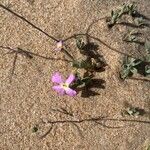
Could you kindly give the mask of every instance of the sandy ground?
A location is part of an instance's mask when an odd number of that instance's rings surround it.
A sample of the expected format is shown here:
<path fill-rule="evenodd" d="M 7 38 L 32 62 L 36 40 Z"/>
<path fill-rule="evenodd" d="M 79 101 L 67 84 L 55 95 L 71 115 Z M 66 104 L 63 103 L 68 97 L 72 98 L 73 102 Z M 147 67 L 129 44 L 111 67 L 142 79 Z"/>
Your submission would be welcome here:
<path fill-rule="evenodd" d="M 70 64 L 62 60 L 64 58 L 63 54 L 53 52 L 56 42 L 17 17 L 0 7 L 0 45 L 15 48 L 19 47 L 44 57 L 33 56 L 32 60 L 18 53 L 15 68 L 15 73 L 12 78 L 12 83 L 10 80 L 15 54 L 6 54 L 8 51 L 0 47 L 0 150 L 145 150 L 150 144 L 150 120 L 149 115 L 136 118 L 123 116 L 122 117 L 121 112 L 124 108 L 124 102 L 128 102 L 134 106 L 142 108 L 150 113 L 150 82 L 146 82 L 142 80 L 127 80 L 123 82 L 119 80 L 118 73 L 124 54 L 132 54 L 136 57 L 140 57 L 136 44 L 127 44 L 121 41 L 122 36 L 130 27 L 117 25 L 109 31 L 104 20 L 95 21 L 109 15 L 111 9 L 114 9 L 123 4 L 124 0 L 32 0 L 0 0 L 0 3 L 8 7 L 15 12 L 19 14 L 52 36 L 57 39 L 65 39 L 75 34 L 86 33 L 86 32 L 100 40 L 95 40 L 91 40 L 99 45 L 98 53 L 103 55 L 108 65 L 103 73 L 97 73 L 95 78 L 104 80 L 105 88 L 93 88 L 92 90 L 99 93 L 98 95 L 85 98 L 81 96 L 81 91 L 76 97 L 72 98 L 65 96 L 59 96 L 51 89 L 52 85 L 50 78 L 55 71 L 59 71 L 66 76 L 71 72 Z M 78 120 L 90 118 L 98 116 L 103 116 L 111 119 L 138 120 L 133 122 L 129 121 L 123 121 L 107 120 L 105 123 L 113 128 L 106 127 L 91 121 L 87 121 L 75 124 L 71 123 L 57 123 L 53 125 L 51 132 L 44 137 L 39 138 L 51 128 L 51 124 L 48 123 L 49 120 L 53 121 L 64 120 Z M 143 14 L 150 18 L 150 0 L 137 0 L 138 10 Z M 72 55 L 79 57 L 77 50 L 74 46 L 74 38 L 66 41 Z M 145 38 L 150 39 L 150 28 L 146 27 L 141 30 Z M 64 108 L 73 114 L 72 116 L 66 115 L 51 109 L 59 109 Z M 39 130 L 33 134 L 32 129 L 36 124 Z M 99 41 L 105 42 L 108 46 Z"/>

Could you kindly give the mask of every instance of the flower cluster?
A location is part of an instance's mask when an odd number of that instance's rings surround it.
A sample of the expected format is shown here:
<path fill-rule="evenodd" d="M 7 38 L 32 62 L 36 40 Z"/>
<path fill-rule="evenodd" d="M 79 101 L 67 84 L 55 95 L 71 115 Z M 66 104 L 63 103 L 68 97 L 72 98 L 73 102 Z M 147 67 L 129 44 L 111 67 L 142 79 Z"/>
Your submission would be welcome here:
<path fill-rule="evenodd" d="M 54 84 L 56 84 L 51 88 L 54 90 L 60 95 L 62 95 L 66 94 L 70 96 L 74 96 L 78 93 L 69 86 L 75 81 L 75 76 L 74 74 L 70 74 L 68 78 L 67 77 L 66 81 L 63 80 L 61 74 L 58 72 L 57 72 L 52 75 L 52 79 L 51 79 Z M 61 40 L 58 42 L 57 42 L 55 50 L 57 51 L 61 51 L 63 48 L 63 41 Z"/>
<path fill-rule="evenodd" d="M 62 40 L 61 40 L 56 43 L 56 47 L 55 50 L 59 52 L 61 51 L 62 52 L 70 59 L 71 66 L 72 66 L 75 73 L 73 75 L 72 72 L 66 80 L 63 80 L 61 75 L 59 72 L 55 72 L 52 76 L 52 79 L 51 79 L 54 84 L 55 85 L 51 88 L 54 90 L 60 95 L 62 95 L 66 94 L 70 96 L 76 96 L 77 94 L 77 93 L 73 88 L 89 87 L 88 86 L 90 82 L 93 77 L 93 71 L 100 69 L 99 64 L 99 59 L 94 59 L 92 55 L 92 57 L 89 56 L 88 57 L 86 51 L 84 54 L 83 51 L 84 51 L 87 44 L 85 43 L 83 39 L 80 39 L 80 37 L 76 37 L 75 39 L 76 41 L 76 45 L 82 55 L 84 55 L 84 56 L 81 60 L 79 59 L 75 59 L 70 53 L 67 49 L 68 48 L 64 45 L 64 41 Z M 82 68 L 83 72 L 79 72 Z M 93 47 L 93 43 L 89 43 L 92 44 Z M 93 54 L 94 55 L 95 55 L 94 51 Z M 83 73 L 84 71 L 84 75 Z"/>

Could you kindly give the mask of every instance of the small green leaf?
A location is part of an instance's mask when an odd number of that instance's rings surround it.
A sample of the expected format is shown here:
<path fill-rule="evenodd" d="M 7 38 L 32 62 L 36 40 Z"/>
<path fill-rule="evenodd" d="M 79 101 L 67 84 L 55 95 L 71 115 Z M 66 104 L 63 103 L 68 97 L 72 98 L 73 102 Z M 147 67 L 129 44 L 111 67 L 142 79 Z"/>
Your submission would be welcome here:
<path fill-rule="evenodd" d="M 137 69 L 132 67 L 132 69 L 130 71 L 134 74 L 136 74 L 138 72 Z"/>
<path fill-rule="evenodd" d="M 145 71 L 148 76 L 150 73 L 150 66 L 148 65 L 145 66 Z"/>
<path fill-rule="evenodd" d="M 73 61 L 72 63 L 72 67 L 79 68 L 81 68 L 81 63 L 77 61 Z"/>
<path fill-rule="evenodd" d="M 150 55 L 149 53 L 146 57 L 146 61 L 149 62 L 150 62 Z"/>
<path fill-rule="evenodd" d="M 148 150 L 150 150 L 150 144 L 147 149 Z"/>
<path fill-rule="evenodd" d="M 127 14 L 131 15 L 135 14 L 136 10 L 136 6 L 133 2 L 132 4 L 123 4 L 122 8 L 120 9 L 118 9 L 114 11 L 112 9 L 111 14 L 111 19 L 109 23 L 108 24 L 111 28 L 118 20 L 119 19 L 124 15 Z"/>
<path fill-rule="evenodd" d="M 130 64 L 135 67 L 136 66 L 140 64 L 141 62 L 142 64 L 142 60 L 138 59 L 136 59 Z"/>
<path fill-rule="evenodd" d="M 87 86 L 88 86 L 91 81 L 92 77 L 91 76 L 87 76 L 83 78 L 79 77 L 77 77 L 77 80 L 70 86 L 73 88 L 78 88 L 76 87 L 81 88 Z"/>
<path fill-rule="evenodd" d="M 140 115 L 141 116 L 145 115 L 146 113 L 146 111 L 145 110 L 138 107 L 131 107 L 133 106 L 129 107 L 125 110 L 125 113 L 131 116 L 135 116 L 136 117 Z"/>
<path fill-rule="evenodd" d="M 141 17 L 139 18 L 135 18 L 134 22 L 135 22 L 136 25 L 140 27 L 141 26 L 146 24 L 146 21 Z"/>
<path fill-rule="evenodd" d="M 81 63 L 81 67 L 85 69 L 92 69 L 93 67 L 92 62 L 84 60 L 82 60 Z"/>
<path fill-rule="evenodd" d="M 128 57 L 128 62 L 129 60 L 128 64 L 130 61 L 130 64 L 135 63 L 133 62 L 137 59 Z"/>
<path fill-rule="evenodd" d="M 86 83 L 84 84 L 87 85 L 91 82 L 91 77 L 86 77 L 82 79 L 82 82 Z"/>
<path fill-rule="evenodd" d="M 130 69 L 128 68 L 123 68 L 123 69 L 120 74 L 122 79 L 123 79 L 127 78 L 130 73 Z"/>
<path fill-rule="evenodd" d="M 94 68 L 93 67 L 93 66 L 92 62 L 85 60 L 81 60 L 80 62 L 78 61 L 73 61 L 72 64 L 73 67 L 80 69 L 82 68 L 83 70 L 83 68 L 87 70 L 90 69 Z"/>
<path fill-rule="evenodd" d="M 145 49 L 149 55 L 150 53 L 150 42 L 146 40 L 145 45 Z"/>
<path fill-rule="evenodd" d="M 126 57 L 124 61 L 123 60 L 122 71 L 120 73 L 122 79 L 124 79 L 128 77 L 128 76 L 132 76 L 132 75 L 137 73 L 138 71 L 135 67 L 139 65 L 139 64 L 143 62 L 141 60 L 129 57 Z"/>
<path fill-rule="evenodd" d="M 82 38 L 78 37 L 76 37 L 76 45 L 78 48 L 78 49 L 82 50 L 85 45 L 85 44 Z"/>
<path fill-rule="evenodd" d="M 135 42 L 139 40 L 138 39 L 137 36 L 138 32 L 134 30 L 130 30 L 132 31 L 127 31 L 129 32 L 125 34 L 123 38 L 123 41 L 131 42 Z"/>
<path fill-rule="evenodd" d="M 114 11 L 112 9 L 111 13 L 111 17 L 115 16 L 114 15 Z"/>

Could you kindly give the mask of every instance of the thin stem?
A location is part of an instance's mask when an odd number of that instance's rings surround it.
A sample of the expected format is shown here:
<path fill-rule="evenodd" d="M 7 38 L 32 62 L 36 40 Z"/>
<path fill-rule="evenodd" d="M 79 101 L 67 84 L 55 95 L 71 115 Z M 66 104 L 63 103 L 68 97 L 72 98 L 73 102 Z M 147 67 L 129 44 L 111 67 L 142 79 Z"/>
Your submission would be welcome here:
<path fill-rule="evenodd" d="M 125 122 L 129 122 L 138 123 L 149 124 L 150 126 L 150 121 L 136 120 L 123 119 L 119 119 L 107 118 L 101 117 L 97 117 L 95 118 L 84 119 L 78 120 L 63 120 L 51 121 L 47 121 L 48 124 L 53 124 L 51 125 L 58 124 L 73 123 L 79 124 L 85 122 L 90 122 L 105 121 L 109 121 L 118 122 L 116 121 Z"/>
<path fill-rule="evenodd" d="M 12 81 L 12 79 L 15 72 L 16 63 L 18 55 L 17 51 L 16 53 L 15 51 L 14 62 L 13 60 L 13 64 L 12 68 L 13 66 L 11 73 L 10 80 L 10 84 Z"/>
<path fill-rule="evenodd" d="M 58 40 L 44 31 L 29 21 L 25 18 L 21 16 L 21 15 L 16 13 L 8 8 L 1 4 L 0 3 L 0 7 L 5 10 L 16 16 L 30 25 L 37 30 L 43 33 L 44 34 L 48 37 L 52 39 L 53 41 L 57 41 L 58 43 Z"/>
<path fill-rule="evenodd" d="M 65 49 L 62 49 L 62 52 L 66 55 L 73 61 L 74 61 L 74 59 L 72 55 Z"/>

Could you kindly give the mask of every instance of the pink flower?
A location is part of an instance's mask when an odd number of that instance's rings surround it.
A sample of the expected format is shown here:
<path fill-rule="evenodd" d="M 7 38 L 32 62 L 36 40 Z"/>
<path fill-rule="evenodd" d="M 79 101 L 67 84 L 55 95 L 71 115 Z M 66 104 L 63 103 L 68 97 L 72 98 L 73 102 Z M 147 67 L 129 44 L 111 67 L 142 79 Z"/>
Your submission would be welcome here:
<path fill-rule="evenodd" d="M 58 41 L 60 42 L 57 42 L 55 51 L 56 50 L 57 51 L 61 51 L 63 47 L 63 41 Z"/>
<path fill-rule="evenodd" d="M 75 75 L 71 74 L 69 76 L 65 82 L 63 81 L 61 75 L 60 76 L 59 72 L 56 72 L 52 77 L 52 81 L 53 83 L 57 83 L 58 85 L 53 86 L 52 89 L 59 93 L 61 95 L 67 94 L 67 95 L 71 96 L 75 96 L 77 94 L 75 90 L 71 89 L 69 86 L 75 79 Z"/>

